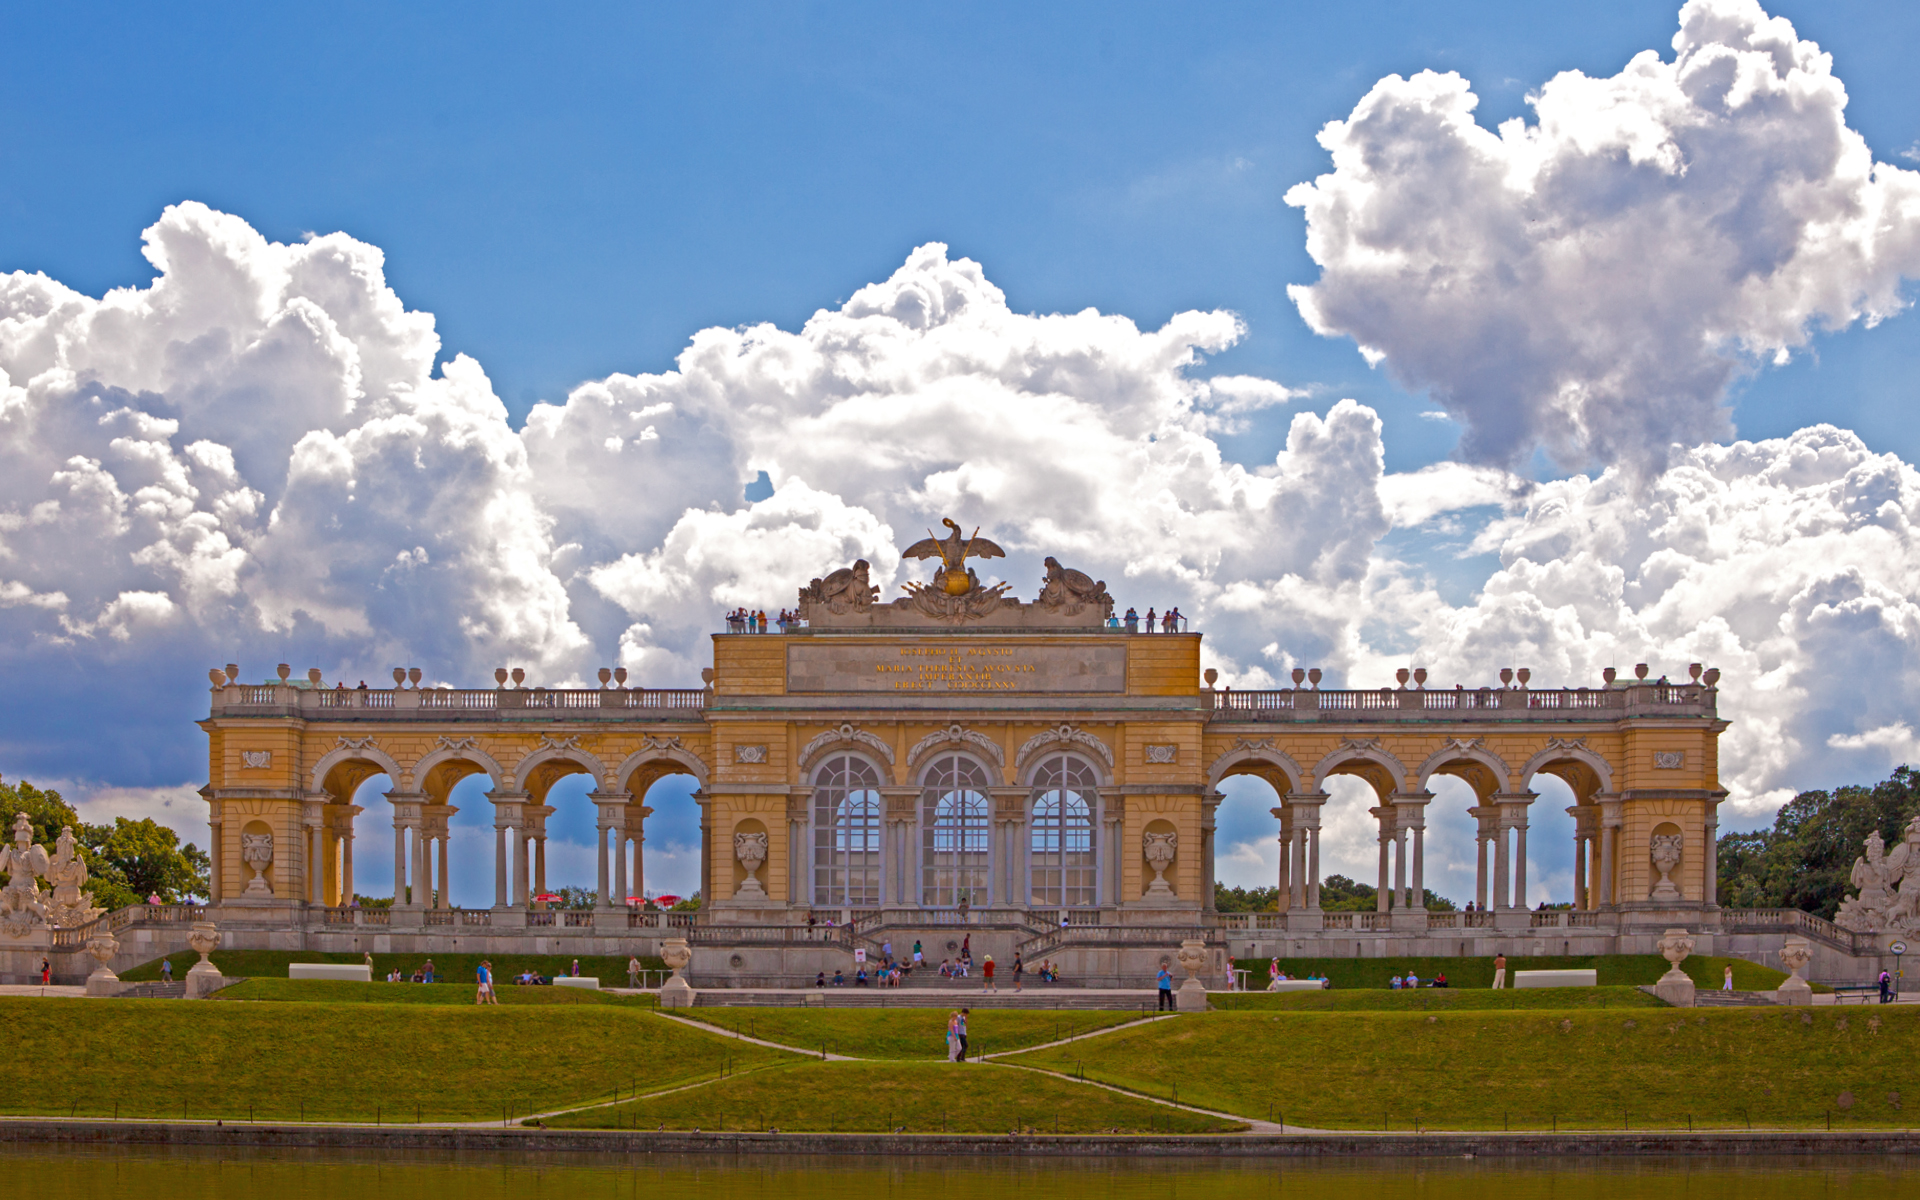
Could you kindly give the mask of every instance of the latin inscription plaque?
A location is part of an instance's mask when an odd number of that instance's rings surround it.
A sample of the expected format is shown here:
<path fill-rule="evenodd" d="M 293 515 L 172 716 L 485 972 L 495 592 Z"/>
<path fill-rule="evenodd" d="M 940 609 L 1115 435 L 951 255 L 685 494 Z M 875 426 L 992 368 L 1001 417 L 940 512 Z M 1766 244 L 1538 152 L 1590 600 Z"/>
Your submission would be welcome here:
<path fill-rule="evenodd" d="M 823 642 L 788 646 L 788 693 L 884 692 L 889 693 L 1123 693 L 1126 685 L 1126 648 L 1122 645 L 1076 646 L 1027 646 L 1003 644 L 845 645 Z"/>

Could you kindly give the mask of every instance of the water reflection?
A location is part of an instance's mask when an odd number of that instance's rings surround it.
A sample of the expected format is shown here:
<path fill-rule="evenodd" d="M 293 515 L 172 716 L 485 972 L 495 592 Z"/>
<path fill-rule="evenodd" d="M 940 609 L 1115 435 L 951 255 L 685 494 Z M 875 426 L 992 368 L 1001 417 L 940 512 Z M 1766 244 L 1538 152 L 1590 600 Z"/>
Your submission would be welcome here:
<path fill-rule="evenodd" d="M 1907 1165 L 1891 1158 L 1627 1158 L 1520 1161 L 1425 1159 L 1317 1162 L 1258 1159 L 1182 1162 L 1099 1159 L 1036 1162 L 986 1158 L 905 1158 L 889 1164 L 849 1158 L 805 1157 L 747 1160 L 691 1156 L 457 1155 L 131 1149 L 0 1147 L 0 1170 L 36 1200 L 419 1200 L 517 1200 L 563 1194 L 574 1200 L 829 1200 L 1021 1192 L 1047 1200 L 1484 1200 L 1802 1200 L 1894 1189 L 1904 1178 Z"/>

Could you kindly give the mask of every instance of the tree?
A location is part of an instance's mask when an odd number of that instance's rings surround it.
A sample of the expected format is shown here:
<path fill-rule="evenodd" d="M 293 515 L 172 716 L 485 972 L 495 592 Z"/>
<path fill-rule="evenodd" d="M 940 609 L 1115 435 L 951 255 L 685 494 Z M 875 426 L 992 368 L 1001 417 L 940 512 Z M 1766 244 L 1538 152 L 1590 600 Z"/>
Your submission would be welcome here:
<path fill-rule="evenodd" d="M 1853 863 L 1864 851 L 1864 840 L 1876 830 L 1890 846 L 1904 839 L 1907 825 L 1920 811 L 1920 772 L 1903 764 L 1887 779 L 1871 787 L 1845 786 L 1829 791 L 1803 791 L 1780 809 L 1772 829 L 1723 835 L 1717 843 L 1718 898 L 1721 905 L 1744 908 L 1767 907 L 1797 908 L 1831 919 L 1847 893 Z"/>
<path fill-rule="evenodd" d="M 1216 882 L 1215 903 L 1216 911 L 1226 913 L 1274 912 L 1278 910 L 1278 888 L 1272 887 L 1247 889 L 1232 887 Z"/>
<path fill-rule="evenodd" d="M 52 850 L 63 827 L 72 827 L 78 856 L 87 866 L 90 877 L 85 889 L 92 892 L 95 904 L 110 910 L 141 902 L 156 893 L 164 903 L 178 903 L 190 896 L 206 896 L 209 891 L 210 857 L 189 843 L 182 846 L 176 832 L 147 818 L 137 822 L 117 817 L 112 825 L 91 825 L 81 821 L 73 808 L 54 790 L 42 790 L 24 780 L 16 784 L 0 783 L 0 821 L 4 821 L 6 838 L 11 842 L 13 814 L 26 813 L 33 828 L 32 840 Z"/>

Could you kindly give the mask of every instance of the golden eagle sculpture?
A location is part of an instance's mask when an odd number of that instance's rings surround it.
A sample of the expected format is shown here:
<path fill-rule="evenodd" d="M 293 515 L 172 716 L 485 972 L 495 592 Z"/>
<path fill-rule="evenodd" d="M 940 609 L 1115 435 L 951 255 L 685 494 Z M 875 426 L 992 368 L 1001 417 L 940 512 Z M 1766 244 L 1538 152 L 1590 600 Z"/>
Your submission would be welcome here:
<path fill-rule="evenodd" d="M 939 559 L 942 565 L 938 568 L 931 588 L 951 596 L 962 596 L 978 588 L 978 581 L 973 571 L 964 566 L 968 557 L 988 558 L 1005 557 L 1005 552 L 996 544 L 978 536 L 978 528 L 972 537 L 964 536 L 961 527 L 949 518 L 942 518 L 942 524 L 951 531 L 946 538 L 930 536 L 905 548 L 903 557 L 909 559 Z"/>

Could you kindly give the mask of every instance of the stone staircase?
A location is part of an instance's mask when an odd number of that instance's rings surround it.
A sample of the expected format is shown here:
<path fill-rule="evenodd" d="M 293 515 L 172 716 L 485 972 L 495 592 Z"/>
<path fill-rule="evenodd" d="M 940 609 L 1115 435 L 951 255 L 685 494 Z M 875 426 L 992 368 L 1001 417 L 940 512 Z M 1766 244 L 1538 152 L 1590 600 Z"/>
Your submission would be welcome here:
<path fill-rule="evenodd" d="M 1009 987 L 993 993 L 978 989 L 900 988 L 860 988 L 850 985 L 821 991 L 765 991 L 717 988 L 696 991 L 695 1007 L 814 1007 L 875 1009 L 884 1008 L 943 1008 L 1051 1010 L 1153 1011 L 1157 998 L 1152 989 L 1125 990 L 1032 988 L 1016 994 Z"/>
<path fill-rule="evenodd" d="M 1764 991 L 1731 991 L 1700 989 L 1695 992 L 1695 1007 L 1743 1007 L 1776 1006 L 1780 1003 L 1772 993 Z"/>
<path fill-rule="evenodd" d="M 136 983 L 118 994 L 119 999 L 185 999 L 187 985 L 183 982 L 165 983 L 161 982 Z"/>

